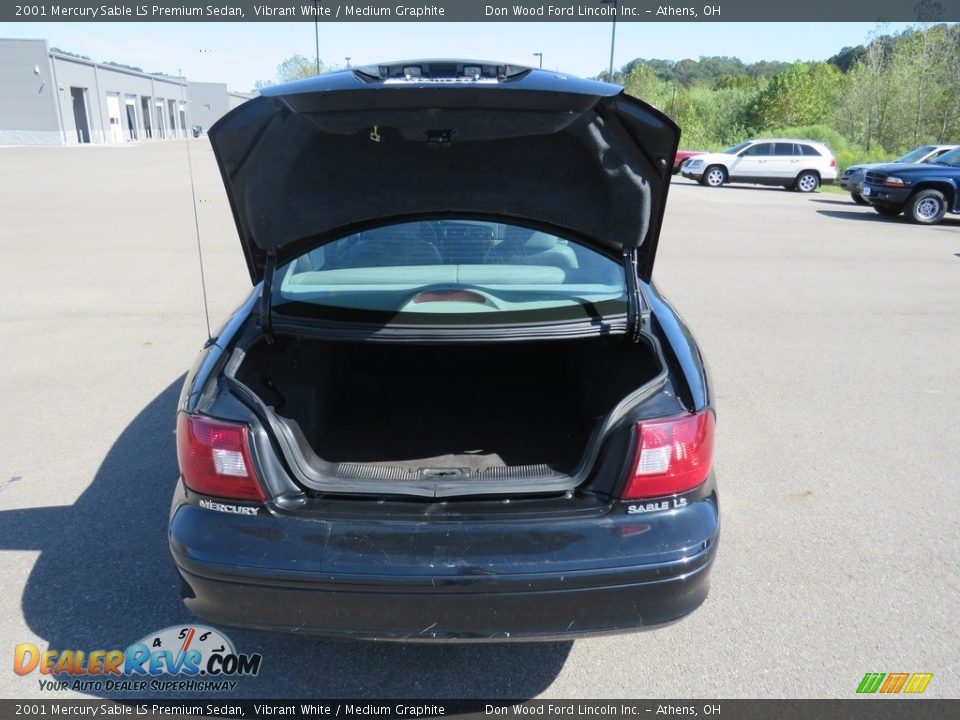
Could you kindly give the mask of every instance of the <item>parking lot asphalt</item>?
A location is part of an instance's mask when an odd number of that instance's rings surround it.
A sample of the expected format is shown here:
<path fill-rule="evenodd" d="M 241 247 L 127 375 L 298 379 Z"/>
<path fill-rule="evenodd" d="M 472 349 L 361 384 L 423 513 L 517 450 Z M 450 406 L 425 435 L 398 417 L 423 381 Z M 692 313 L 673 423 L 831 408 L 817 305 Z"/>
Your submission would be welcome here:
<path fill-rule="evenodd" d="M 242 680 L 234 697 L 290 697 L 851 697 L 864 672 L 932 672 L 926 697 L 960 697 L 960 280 L 960 221 L 925 228 L 883 218 L 835 193 L 802 194 L 746 186 L 709 189 L 678 179 L 672 189 L 654 278 L 692 326 L 710 365 L 718 406 L 717 468 L 721 490 L 722 536 L 708 601 L 687 619 L 655 631 L 573 642 L 520 645 L 441 646 L 351 643 L 227 630 L 239 650 L 264 657 L 261 675 Z M 181 603 L 165 540 L 166 517 L 175 476 L 174 411 L 183 375 L 206 338 L 185 141 L 113 147 L 0 148 L 0 574 L 0 653 L 0 697 L 66 697 L 40 689 L 36 672 L 22 678 L 11 671 L 14 644 L 84 650 L 122 648 L 158 629 L 192 621 Z M 247 292 L 249 281 L 210 149 L 203 139 L 191 142 L 212 323 L 217 324 Z"/>

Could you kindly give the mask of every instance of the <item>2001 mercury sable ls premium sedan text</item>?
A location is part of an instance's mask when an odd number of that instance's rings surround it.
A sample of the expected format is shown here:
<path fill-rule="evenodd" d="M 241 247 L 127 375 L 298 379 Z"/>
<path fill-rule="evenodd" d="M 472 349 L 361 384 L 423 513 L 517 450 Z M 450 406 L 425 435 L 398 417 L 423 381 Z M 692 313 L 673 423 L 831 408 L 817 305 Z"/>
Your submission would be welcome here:
<path fill-rule="evenodd" d="M 170 513 L 169 540 L 188 608 L 216 623 L 266 629 L 382 639 L 495 640 L 561 637 L 639 628 L 675 620 L 703 603 L 720 523 L 712 464 L 714 412 L 702 358 L 689 331 L 650 281 L 680 129 L 668 118 L 614 86 L 543 71 L 482 62 L 430 61 L 355 68 L 269 89 L 224 117 L 209 131 L 255 289 L 202 352 L 188 376 L 178 409 L 177 440 L 181 474 Z"/>

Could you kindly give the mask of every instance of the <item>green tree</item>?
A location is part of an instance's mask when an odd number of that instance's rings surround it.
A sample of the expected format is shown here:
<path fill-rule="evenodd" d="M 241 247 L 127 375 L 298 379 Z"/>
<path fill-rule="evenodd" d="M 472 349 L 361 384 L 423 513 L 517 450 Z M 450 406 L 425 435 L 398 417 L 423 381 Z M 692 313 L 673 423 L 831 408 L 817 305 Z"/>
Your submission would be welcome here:
<path fill-rule="evenodd" d="M 623 85 L 628 93 L 662 109 L 664 96 L 663 88 L 664 84 L 653 68 L 645 64 L 636 64 L 623 79 Z"/>
<path fill-rule="evenodd" d="M 138 72 L 143 72 L 142 68 L 112 61 L 106 61 L 102 64 L 123 69 L 132 70 Z"/>
<path fill-rule="evenodd" d="M 957 90 L 960 86 L 960 25 L 955 24 L 944 29 L 936 63 L 938 71 L 936 81 L 932 84 L 931 112 L 931 135 L 937 142 L 942 143 L 951 141 L 960 142 L 960 94 Z"/>
<path fill-rule="evenodd" d="M 686 59 L 678 61 L 636 58 L 614 73 L 615 80 L 623 80 L 638 66 L 645 66 L 653 69 L 659 79 L 667 84 L 677 84 L 688 87 L 703 83 L 712 88 L 726 78 L 744 76 L 753 80 L 767 79 L 788 68 L 790 63 L 775 61 L 762 61 L 745 65 L 739 58 L 723 56 L 701 56 L 698 60 Z M 605 78 L 607 73 L 601 73 L 600 77 Z"/>
<path fill-rule="evenodd" d="M 759 61 L 746 66 L 747 74 L 751 77 L 758 79 L 770 79 L 776 75 L 784 71 L 790 67 L 790 63 L 779 61 Z"/>
<path fill-rule="evenodd" d="M 54 46 L 49 49 L 53 52 L 56 52 L 61 54 L 86 60 L 90 60 L 92 59 L 88 56 L 67 51 Z"/>
<path fill-rule="evenodd" d="M 718 79 L 714 86 L 715 89 L 720 90 L 735 88 L 746 89 L 756 88 L 757 81 L 745 74 L 738 74 L 736 75 L 726 75 Z"/>
<path fill-rule="evenodd" d="M 880 25 L 864 45 L 843 48 L 826 62 L 789 64 L 776 61 L 762 61 L 746 64 L 736 57 L 711 56 L 677 61 L 636 58 L 614 73 L 614 81 L 624 84 L 629 92 L 659 107 L 683 128 L 683 146 L 710 149 L 738 142 L 761 133 L 824 139 L 836 151 L 840 164 L 887 160 L 925 142 L 960 142 L 960 23 L 916 26 L 893 36 Z"/>
<path fill-rule="evenodd" d="M 921 128 L 927 103 L 927 97 L 931 76 L 931 33 L 908 31 L 898 37 L 892 47 L 885 73 L 887 81 L 893 90 L 890 94 L 885 123 L 878 133 L 878 138 L 884 147 L 893 148 L 908 144 L 916 145 L 921 135 Z"/>
<path fill-rule="evenodd" d="M 862 60 L 867 50 L 862 44 L 854 47 L 845 47 L 838 53 L 828 59 L 827 62 L 835 66 L 842 72 L 849 72 L 856 64 Z"/>
<path fill-rule="evenodd" d="M 858 144 L 862 144 L 868 152 L 877 143 L 884 130 L 892 93 L 888 68 L 889 62 L 887 50 L 883 43 L 873 42 L 868 45 L 862 60 L 856 63 L 847 77 L 846 92 L 842 94 L 840 101 L 840 112 L 838 116 L 838 130 Z"/>
<path fill-rule="evenodd" d="M 797 63 L 773 77 L 767 86 L 758 94 L 752 108 L 751 117 L 754 124 L 761 128 L 781 126 L 818 124 L 832 119 L 834 103 L 841 85 L 840 73 L 835 66 L 825 63 Z"/>
<path fill-rule="evenodd" d="M 300 54 L 297 54 L 286 59 L 279 64 L 277 68 L 277 75 L 282 82 L 288 82 L 314 76 L 325 71 L 324 63 L 314 58 L 308 58 Z"/>

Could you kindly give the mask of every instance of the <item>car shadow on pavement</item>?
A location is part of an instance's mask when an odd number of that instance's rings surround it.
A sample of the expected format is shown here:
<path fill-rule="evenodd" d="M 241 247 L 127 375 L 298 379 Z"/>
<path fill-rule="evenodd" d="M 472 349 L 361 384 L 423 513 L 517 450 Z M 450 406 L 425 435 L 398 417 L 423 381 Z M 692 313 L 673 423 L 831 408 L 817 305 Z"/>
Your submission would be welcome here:
<path fill-rule="evenodd" d="M 704 188 L 708 190 L 737 191 L 752 192 L 779 192 L 777 193 L 793 192 L 780 185 L 753 185 L 745 184 L 725 183 L 722 187 L 716 188 Z"/>
<path fill-rule="evenodd" d="M 875 212 L 868 212 L 821 210 L 815 211 L 822 215 L 844 219 L 870 220 L 876 222 L 898 223 L 908 227 L 924 227 L 910 222 L 909 223 L 903 215 L 891 216 L 882 216 Z M 929 226 L 932 230 L 953 232 L 955 227 L 960 227 L 960 218 L 952 217 L 947 216 L 943 218 L 939 224 L 934 226 Z"/>
<path fill-rule="evenodd" d="M 701 185 L 699 182 L 687 179 L 678 180 L 675 175 L 673 182 L 680 186 L 696 186 L 703 187 L 705 191 L 719 190 L 726 191 L 746 191 L 769 192 L 793 192 L 788 190 L 781 185 L 761 185 L 730 183 L 724 183 L 721 187 L 713 188 Z"/>
<path fill-rule="evenodd" d="M 180 603 L 178 578 L 167 549 L 166 528 L 173 485 L 177 475 L 174 418 L 182 377 L 159 394 L 126 427 L 105 456 L 91 485 L 73 505 L 0 511 L 0 550 L 40 551 L 24 590 L 21 607 L 27 624 L 51 649 L 124 649 L 150 633 L 169 626 L 199 622 Z M 526 698 L 536 696 L 551 684 L 563 667 L 573 643 L 438 645 L 327 641 L 307 636 L 281 635 L 226 629 L 239 653 L 261 653 L 264 662 L 258 677 L 241 679 L 235 692 L 220 697 L 279 698 Z M 35 670 L 22 681 L 33 684 L 41 677 Z M 103 692 L 94 695 L 131 697 L 131 693 Z M 218 697 L 217 693 L 192 693 L 185 697 Z M 157 697 L 162 694 L 153 690 L 144 696 Z"/>
<path fill-rule="evenodd" d="M 903 218 L 897 216 L 893 217 L 882 216 L 875 212 L 849 211 L 821 210 L 817 210 L 816 213 L 829 217 L 844 219 L 867 220 L 873 222 L 891 222 L 904 223 Z"/>

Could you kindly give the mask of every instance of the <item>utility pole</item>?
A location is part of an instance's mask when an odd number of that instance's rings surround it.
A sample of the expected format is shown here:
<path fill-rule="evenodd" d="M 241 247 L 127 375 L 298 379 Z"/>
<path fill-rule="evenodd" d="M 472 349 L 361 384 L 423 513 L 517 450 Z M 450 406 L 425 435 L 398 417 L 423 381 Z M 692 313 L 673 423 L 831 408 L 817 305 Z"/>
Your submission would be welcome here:
<path fill-rule="evenodd" d="M 613 71 L 614 63 L 614 54 L 616 31 L 616 26 L 618 11 L 618 0 L 600 0 L 600 3 L 612 5 L 614 13 L 613 12 L 612 30 L 610 46 L 610 55 L 607 81 L 611 83 L 614 81 Z"/>
<path fill-rule="evenodd" d="M 318 0 L 314 0 L 314 6 L 315 12 L 314 16 L 315 34 L 316 69 L 316 74 L 319 75 L 320 71 L 319 44 L 318 12 Z"/>

